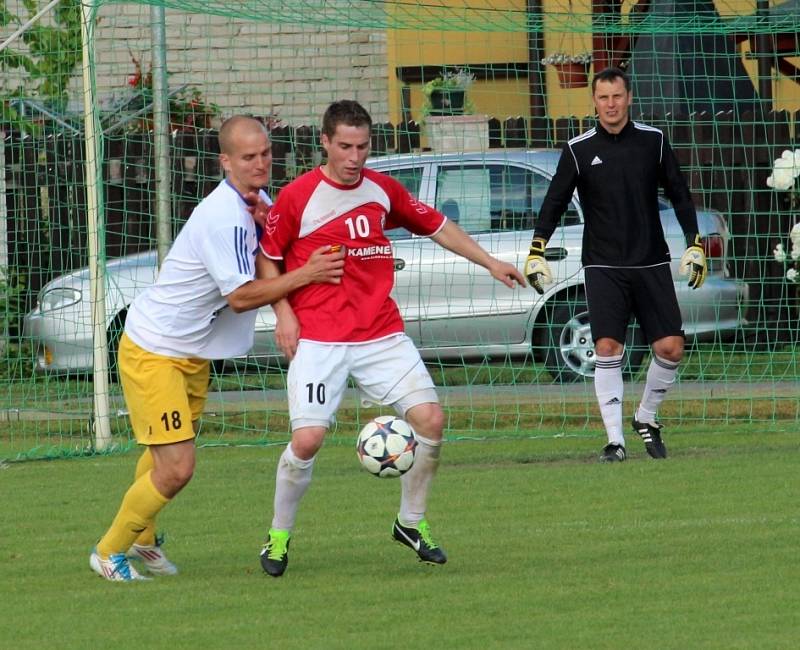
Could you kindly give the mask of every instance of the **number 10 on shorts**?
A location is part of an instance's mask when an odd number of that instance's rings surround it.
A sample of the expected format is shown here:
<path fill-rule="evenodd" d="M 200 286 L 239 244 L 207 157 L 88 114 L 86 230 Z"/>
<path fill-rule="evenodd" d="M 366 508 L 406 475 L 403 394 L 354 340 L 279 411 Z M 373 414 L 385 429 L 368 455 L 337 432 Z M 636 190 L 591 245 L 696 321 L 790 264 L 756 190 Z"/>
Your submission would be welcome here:
<path fill-rule="evenodd" d="M 308 403 L 312 404 L 314 403 L 325 404 L 325 383 L 319 383 L 317 384 L 309 383 L 305 385 L 308 392 Z"/>

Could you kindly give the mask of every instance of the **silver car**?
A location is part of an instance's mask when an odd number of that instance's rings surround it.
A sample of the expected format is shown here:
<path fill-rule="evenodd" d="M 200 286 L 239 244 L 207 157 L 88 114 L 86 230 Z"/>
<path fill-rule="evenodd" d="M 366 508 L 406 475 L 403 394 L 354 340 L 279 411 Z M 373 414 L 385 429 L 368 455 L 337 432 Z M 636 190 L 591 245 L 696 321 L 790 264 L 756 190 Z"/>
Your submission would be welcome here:
<path fill-rule="evenodd" d="M 487 272 L 425 238 L 400 230 L 390 231 L 395 257 L 396 282 L 393 295 L 405 320 L 407 332 L 427 360 L 530 355 L 545 366 L 556 381 L 570 381 L 594 375 L 594 353 L 584 293 L 581 254 L 583 214 L 576 194 L 558 229 L 549 240 L 546 253 L 556 281 L 541 296 L 530 288 L 510 290 L 493 279 Z M 492 255 L 522 268 L 532 236 L 533 225 L 557 163 L 559 150 L 492 150 L 484 152 L 449 154 L 406 154 L 369 159 L 368 166 L 398 178 L 419 200 L 434 206 L 458 223 Z M 709 263 L 708 279 L 699 290 L 691 290 L 677 273 L 677 262 L 685 248 L 684 237 L 667 200 L 662 201 L 662 222 L 673 260 L 672 269 L 688 341 L 719 340 L 742 326 L 748 286 L 728 277 L 726 262 L 729 233 L 724 218 L 718 212 L 698 210 L 698 220 Z M 67 371 L 91 369 L 92 355 L 88 268 L 52 280 L 40 292 L 37 306 L 25 317 L 24 334 L 36 343 L 39 370 Z M 108 262 L 107 323 L 112 351 L 119 336 L 127 310 L 135 295 L 156 277 L 156 253 L 143 253 Z M 270 307 L 259 311 L 254 346 L 247 360 L 274 361 L 280 357 L 273 338 L 275 318 Z M 634 374 L 646 353 L 638 328 L 630 327 L 626 371 Z"/>

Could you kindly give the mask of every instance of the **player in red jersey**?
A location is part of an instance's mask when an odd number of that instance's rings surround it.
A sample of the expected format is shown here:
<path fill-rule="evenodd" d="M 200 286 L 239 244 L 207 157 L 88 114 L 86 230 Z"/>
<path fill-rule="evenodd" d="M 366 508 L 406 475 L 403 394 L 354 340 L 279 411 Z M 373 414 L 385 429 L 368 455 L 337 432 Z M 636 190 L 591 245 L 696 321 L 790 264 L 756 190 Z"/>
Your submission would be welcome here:
<path fill-rule="evenodd" d="M 339 285 L 314 285 L 301 288 L 273 306 L 278 319 L 276 341 L 291 362 L 287 377 L 292 439 L 280 458 L 277 470 L 273 520 L 261 554 L 261 566 L 270 576 L 282 576 L 288 563 L 288 545 L 301 498 L 310 484 L 314 459 L 333 420 L 350 376 L 354 379 L 367 402 L 391 406 L 414 427 L 419 440 L 414 467 L 403 476 L 400 509 L 392 529 L 392 538 L 414 549 L 421 561 L 442 565 L 447 560 L 444 551 L 433 541 L 425 515 L 429 487 L 438 466 L 445 419 L 431 378 L 415 346 L 406 335 L 398 307 L 390 296 L 394 280 L 393 253 L 384 230 L 401 226 L 418 235 L 431 237 L 438 244 L 487 269 L 494 278 L 512 288 L 526 284 L 519 270 L 491 256 L 453 222 L 439 212 L 413 198 L 397 180 L 364 167 L 370 151 L 371 117 L 357 101 L 343 100 L 330 104 L 323 118 L 321 142 L 327 153 L 327 162 L 285 186 L 269 213 L 261 241 L 261 269 L 267 278 L 302 266 L 314 250 L 326 245 L 346 248 L 344 275 Z"/>

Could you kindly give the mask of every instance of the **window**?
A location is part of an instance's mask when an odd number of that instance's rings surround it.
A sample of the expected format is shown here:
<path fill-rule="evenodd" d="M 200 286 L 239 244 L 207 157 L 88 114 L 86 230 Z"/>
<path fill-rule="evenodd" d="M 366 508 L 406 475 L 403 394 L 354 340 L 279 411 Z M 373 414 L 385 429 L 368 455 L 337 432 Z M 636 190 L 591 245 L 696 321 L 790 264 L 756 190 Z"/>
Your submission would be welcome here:
<path fill-rule="evenodd" d="M 532 203 L 534 222 L 538 216 L 546 194 L 550 184 L 550 179 L 538 173 L 532 173 Z M 576 201 L 573 199 L 568 205 L 562 217 L 559 225 L 568 226 L 582 223 L 580 215 L 577 208 Z"/>
<path fill-rule="evenodd" d="M 541 187 L 542 197 L 549 183 L 546 178 L 538 175 L 526 168 L 510 165 L 497 165 L 490 167 L 492 180 L 492 204 L 491 209 L 492 229 L 504 231 L 532 229 L 534 216 L 533 190 Z"/>
<path fill-rule="evenodd" d="M 419 198 L 420 189 L 423 173 L 423 167 L 405 167 L 405 168 L 381 170 L 384 173 L 398 180 L 415 198 Z M 410 238 L 414 236 L 411 232 L 401 227 L 388 230 L 385 233 L 389 240 L 393 240 Z"/>
<path fill-rule="evenodd" d="M 435 207 L 468 232 L 488 231 L 491 227 L 490 207 L 491 199 L 491 185 L 489 168 L 483 165 L 442 166 L 437 171 Z"/>
<path fill-rule="evenodd" d="M 415 198 L 419 198 L 419 194 L 423 171 L 423 167 L 411 167 L 407 168 L 393 169 L 381 171 L 399 181 Z"/>
<path fill-rule="evenodd" d="M 437 176 L 436 208 L 458 223 L 468 232 L 525 230 L 532 228 L 550 182 L 548 178 L 526 167 L 509 164 L 491 163 L 484 165 L 440 166 Z M 574 206 L 570 206 L 565 221 L 572 215 L 575 223 L 580 221 Z"/>

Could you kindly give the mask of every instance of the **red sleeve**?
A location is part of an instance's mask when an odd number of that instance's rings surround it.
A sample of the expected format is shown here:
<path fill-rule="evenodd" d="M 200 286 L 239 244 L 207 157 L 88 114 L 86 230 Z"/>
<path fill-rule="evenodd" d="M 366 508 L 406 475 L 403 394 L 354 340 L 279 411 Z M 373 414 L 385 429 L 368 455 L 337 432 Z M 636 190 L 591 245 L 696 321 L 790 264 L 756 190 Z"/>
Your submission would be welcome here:
<path fill-rule="evenodd" d="M 391 209 L 386 219 L 384 229 L 403 227 L 415 234 L 423 236 L 430 236 L 436 234 L 443 226 L 447 218 L 440 212 L 414 198 L 400 182 L 389 176 L 365 168 L 365 174 L 385 191 L 390 200 Z"/>

